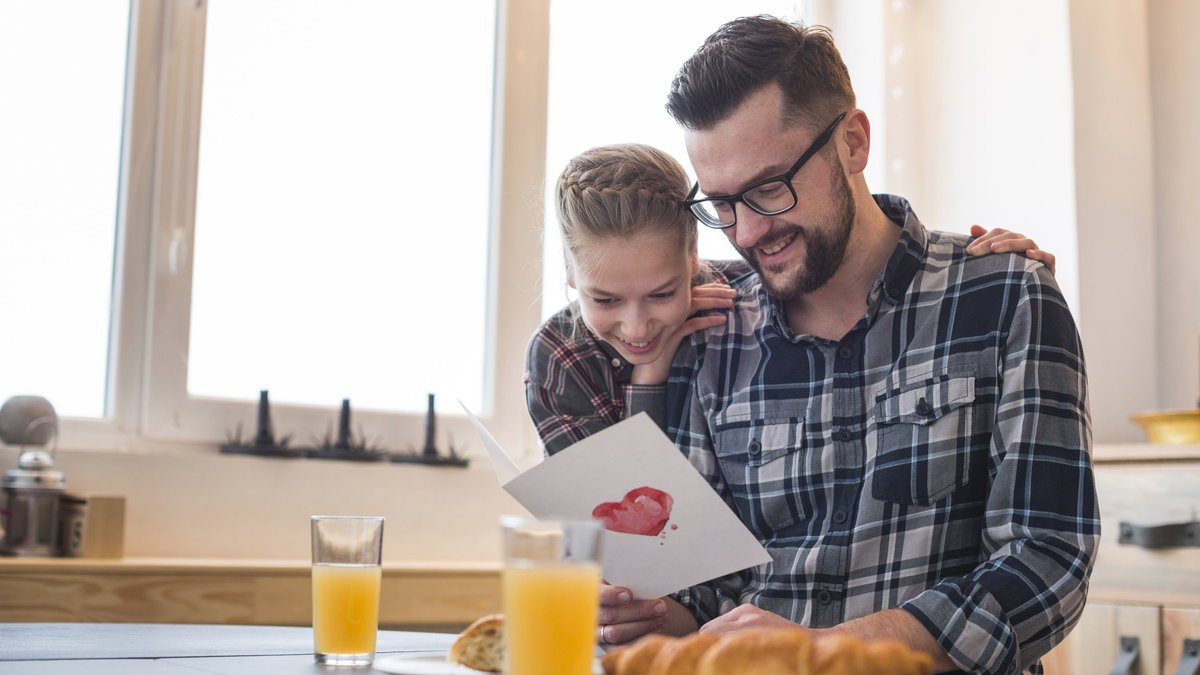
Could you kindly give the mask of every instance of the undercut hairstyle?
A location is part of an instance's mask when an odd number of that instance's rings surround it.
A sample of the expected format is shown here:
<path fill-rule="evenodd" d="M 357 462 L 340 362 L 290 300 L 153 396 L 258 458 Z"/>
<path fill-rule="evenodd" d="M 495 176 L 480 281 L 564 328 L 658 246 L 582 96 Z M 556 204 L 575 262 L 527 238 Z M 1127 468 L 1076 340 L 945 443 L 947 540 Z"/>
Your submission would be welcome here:
<path fill-rule="evenodd" d="M 719 27 L 683 65 L 672 82 L 666 106 L 667 112 L 684 128 L 696 131 L 708 131 L 728 117 L 750 96 L 771 83 L 778 83 L 784 95 L 783 121 L 788 127 L 799 123 L 812 130 L 823 127 L 838 114 L 855 106 L 855 98 L 848 72 L 829 31 L 825 27 L 796 24 L 771 16 L 761 15 L 736 19 Z"/>

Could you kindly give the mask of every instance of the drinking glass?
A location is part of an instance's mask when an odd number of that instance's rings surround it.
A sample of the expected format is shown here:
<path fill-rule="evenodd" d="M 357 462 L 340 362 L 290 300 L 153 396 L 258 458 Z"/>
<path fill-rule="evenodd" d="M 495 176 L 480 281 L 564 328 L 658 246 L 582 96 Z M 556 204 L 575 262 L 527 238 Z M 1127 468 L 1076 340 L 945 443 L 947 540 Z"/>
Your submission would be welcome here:
<path fill-rule="evenodd" d="M 311 516 L 314 653 L 316 662 L 336 666 L 363 666 L 371 664 L 375 655 L 381 580 L 381 558 L 384 518 L 380 516 Z"/>
<path fill-rule="evenodd" d="M 506 619 L 506 672 L 515 675 L 590 675 L 595 652 L 599 593 L 601 525 L 597 522 L 582 520 L 544 521 L 514 516 L 501 517 L 504 559 L 503 580 L 503 602 Z"/>

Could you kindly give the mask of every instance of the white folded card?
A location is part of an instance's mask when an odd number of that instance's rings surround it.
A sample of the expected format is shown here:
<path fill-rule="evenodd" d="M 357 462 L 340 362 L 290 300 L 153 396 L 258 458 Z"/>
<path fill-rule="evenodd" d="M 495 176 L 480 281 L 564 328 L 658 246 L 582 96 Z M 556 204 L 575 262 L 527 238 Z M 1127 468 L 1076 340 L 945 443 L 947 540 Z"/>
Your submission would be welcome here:
<path fill-rule="evenodd" d="M 752 533 L 646 414 L 638 414 L 576 443 L 522 473 L 512 459 L 468 409 L 468 415 L 485 443 L 501 486 L 537 518 L 596 518 L 606 525 L 602 556 L 603 576 L 609 584 L 627 587 L 638 598 L 655 598 L 736 571 L 768 562 L 771 558 Z"/>

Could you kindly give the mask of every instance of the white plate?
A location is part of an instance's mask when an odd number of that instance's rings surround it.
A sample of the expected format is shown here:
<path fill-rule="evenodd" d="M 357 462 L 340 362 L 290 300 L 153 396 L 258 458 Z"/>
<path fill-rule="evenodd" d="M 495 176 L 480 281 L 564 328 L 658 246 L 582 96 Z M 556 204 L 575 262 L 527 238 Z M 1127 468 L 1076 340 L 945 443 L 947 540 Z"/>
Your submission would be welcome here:
<path fill-rule="evenodd" d="M 436 653 L 419 653 L 393 654 L 377 658 L 373 664 L 373 669 L 396 675 L 478 675 L 483 672 L 448 662 L 444 652 Z M 602 675 L 603 671 L 597 659 L 593 666 L 593 672 L 597 675 Z"/>
<path fill-rule="evenodd" d="M 436 653 L 417 653 L 393 654 L 376 658 L 372 666 L 376 670 L 397 675 L 477 675 L 482 672 L 456 664 L 448 662 L 444 651 Z"/>

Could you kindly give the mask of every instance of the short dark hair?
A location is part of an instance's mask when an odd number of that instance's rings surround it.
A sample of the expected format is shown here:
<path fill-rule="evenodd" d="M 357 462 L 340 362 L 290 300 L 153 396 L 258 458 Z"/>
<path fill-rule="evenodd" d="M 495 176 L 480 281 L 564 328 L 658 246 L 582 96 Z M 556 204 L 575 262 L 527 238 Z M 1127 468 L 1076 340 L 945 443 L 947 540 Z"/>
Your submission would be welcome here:
<path fill-rule="evenodd" d="M 837 113 L 855 107 L 855 98 L 848 72 L 829 31 L 825 27 L 796 24 L 771 16 L 762 15 L 735 19 L 719 27 L 683 65 L 672 82 L 666 108 L 677 123 L 690 130 L 708 130 L 726 118 L 751 95 L 772 82 L 780 84 L 785 99 L 784 122 L 789 125 L 800 122 L 813 129 L 827 124 Z"/>

